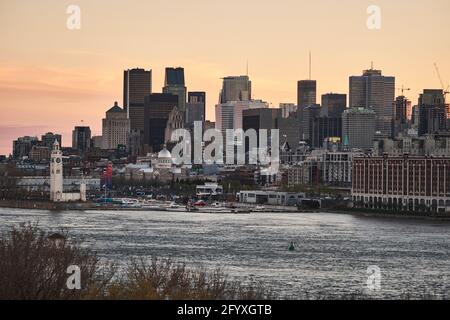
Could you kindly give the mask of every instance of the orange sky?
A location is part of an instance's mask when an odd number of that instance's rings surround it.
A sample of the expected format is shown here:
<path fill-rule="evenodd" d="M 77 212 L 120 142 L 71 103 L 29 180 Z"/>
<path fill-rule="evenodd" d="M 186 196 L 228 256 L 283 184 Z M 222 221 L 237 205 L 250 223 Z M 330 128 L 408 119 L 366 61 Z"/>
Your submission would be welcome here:
<path fill-rule="evenodd" d="M 374 61 L 376 68 L 382 69 L 384 74 L 396 76 L 398 88 L 403 84 L 413 89 L 406 94 L 415 103 L 422 88 L 441 88 L 433 66 L 434 61 L 438 63 L 446 87 L 450 80 L 450 54 L 448 13 L 450 9 L 449 0 L 317 0 L 313 1 L 293 0 L 266 1 L 262 0 L 147 0 L 38 0 L 0 0 L 0 154 L 11 153 L 12 139 L 21 135 L 40 135 L 47 131 L 63 132 L 63 145 L 71 145 L 71 129 L 83 120 L 97 134 L 101 134 L 101 120 L 107 108 L 117 100 L 121 105 L 123 69 L 138 67 L 153 69 L 153 90 L 158 93 L 163 85 L 164 70 L 165 66 L 184 66 L 188 90 L 207 90 L 207 118 L 212 119 L 223 76 L 245 74 L 247 59 L 255 97 L 273 103 L 296 101 L 296 81 L 308 77 L 308 51 L 313 52 L 313 78 L 318 81 L 318 95 L 331 91 L 348 93 L 348 76 L 358 75 Z M 379 5 L 382 11 L 382 28 L 378 32 L 366 28 L 367 7 L 372 4 Z M 66 7 L 75 3 L 81 7 L 81 30 L 70 31 L 66 27 Z"/>

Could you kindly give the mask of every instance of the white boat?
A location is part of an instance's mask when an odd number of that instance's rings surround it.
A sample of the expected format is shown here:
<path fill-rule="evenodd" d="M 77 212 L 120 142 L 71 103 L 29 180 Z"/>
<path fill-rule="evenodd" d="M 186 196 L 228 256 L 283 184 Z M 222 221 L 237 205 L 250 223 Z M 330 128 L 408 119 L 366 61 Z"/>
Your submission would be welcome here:
<path fill-rule="evenodd" d="M 251 209 L 252 212 L 265 212 L 269 211 L 263 206 L 260 205 L 256 206 L 257 207 Z"/>
<path fill-rule="evenodd" d="M 176 202 L 170 202 L 169 204 L 165 204 L 164 206 L 167 211 L 176 212 L 184 212 L 186 211 L 186 207 L 175 203 Z"/>

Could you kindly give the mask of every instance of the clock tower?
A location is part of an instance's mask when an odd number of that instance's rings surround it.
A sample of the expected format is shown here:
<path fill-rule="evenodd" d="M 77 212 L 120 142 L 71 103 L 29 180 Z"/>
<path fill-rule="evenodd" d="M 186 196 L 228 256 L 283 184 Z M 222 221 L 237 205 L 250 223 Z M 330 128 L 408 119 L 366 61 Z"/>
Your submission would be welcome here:
<path fill-rule="evenodd" d="M 63 201 L 63 171 L 62 156 L 62 152 L 59 144 L 57 140 L 55 140 L 51 154 L 50 171 L 50 200 L 54 202 L 58 202 Z"/>

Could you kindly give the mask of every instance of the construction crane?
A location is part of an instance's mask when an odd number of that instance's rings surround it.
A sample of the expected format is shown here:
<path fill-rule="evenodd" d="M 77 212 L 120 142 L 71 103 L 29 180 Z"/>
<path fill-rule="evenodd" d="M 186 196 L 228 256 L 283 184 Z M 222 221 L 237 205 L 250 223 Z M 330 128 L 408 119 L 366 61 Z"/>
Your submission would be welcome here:
<path fill-rule="evenodd" d="M 405 88 L 402 84 L 402 87 L 400 88 L 396 88 L 397 90 L 401 90 L 401 93 L 403 97 L 404 95 L 404 91 L 409 91 L 412 89 L 410 88 Z"/>
<path fill-rule="evenodd" d="M 450 93 L 449 91 L 450 85 L 446 86 L 448 87 L 446 89 L 440 73 L 437 63 L 434 63 L 434 66 L 438 77 L 442 88 L 443 89 L 444 97 L 448 94 Z"/>

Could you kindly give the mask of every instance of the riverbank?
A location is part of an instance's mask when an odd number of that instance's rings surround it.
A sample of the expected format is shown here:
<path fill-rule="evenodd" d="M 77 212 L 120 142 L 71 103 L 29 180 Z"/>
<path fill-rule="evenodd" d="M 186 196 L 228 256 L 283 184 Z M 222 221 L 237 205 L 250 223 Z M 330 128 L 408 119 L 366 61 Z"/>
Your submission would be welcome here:
<path fill-rule="evenodd" d="M 263 212 L 276 214 L 279 213 L 296 213 L 300 214 L 311 213 L 320 213 L 343 214 L 364 217 L 403 219 L 430 220 L 443 221 L 450 221 L 450 215 L 440 215 L 429 213 L 421 213 L 409 212 L 403 213 L 391 211 L 375 211 L 371 209 L 348 208 L 318 209 L 299 209 L 292 207 L 270 206 L 266 205 Z M 97 210 L 126 211 L 148 211 L 151 209 L 127 207 L 121 207 L 110 205 L 99 205 L 98 203 L 90 202 L 56 203 L 48 201 L 16 200 L 0 200 L 0 208 L 9 208 L 20 209 L 39 210 L 62 211 L 74 211 Z M 250 205 L 238 204 L 238 208 L 247 209 L 254 208 Z M 262 212 L 255 211 L 251 213 L 256 215 Z M 171 209 L 163 210 L 171 213 Z"/>
<path fill-rule="evenodd" d="M 344 214 L 357 216 L 364 217 L 387 218 L 400 219 L 428 220 L 445 221 L 450 221 L 450 215 L 441 215 L 430 213 L 406 212 L 382 211 L 375 211 L 371 209 L 348 208 L 344 209 L 343 208 L 339 209 L 332 209 L 322 210 L 323 212 L 339 214 Z"/>

